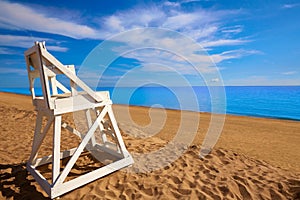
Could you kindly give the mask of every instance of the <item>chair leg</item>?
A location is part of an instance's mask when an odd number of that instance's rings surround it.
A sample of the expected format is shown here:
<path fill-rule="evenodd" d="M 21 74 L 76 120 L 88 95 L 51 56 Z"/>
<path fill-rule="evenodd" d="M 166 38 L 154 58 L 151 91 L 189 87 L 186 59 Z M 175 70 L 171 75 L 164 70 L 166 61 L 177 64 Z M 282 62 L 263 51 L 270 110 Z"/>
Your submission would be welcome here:
<path fill-rule="evenodd" d="M 102 119 L 99 124 L 99 129 L 102 141 L 103 145 L 104 144 L 108 141 L 107 138 L 106 133 L 104 133 L 104 128 L 105 130 L 103 123 L 104 125 L 104 119 Z M 98 117 L 100 115 L 100 111 L 95 109 L 94 112 L 95 110 L 95 115 Z"/>
<path fill-rule="evenodd" d="M 90 109 L 87 109 L 85 112 L 86 119 L 87 121 L 88 129 L 90 129 L 93 123 L 92 120 Z M 89 145 L 93 145 L 91 147 L 95 146 L 96 142 L 94 134 L 91 138 L 90 142 L 89 140 Z"/>
<path fill-rule="evenodd" d="M 118 147 L 119 145 L 120 150 L 124 157 L 126 157 L 130 156 L 130 155 L 127 150 L 126 148 L 123 140 L 119 129 L 113 112 L 112 107 L 110 104 L 108 107 L 108 114 L 114 130 L 117 143 Z"/>
<path fill-rule="evenodd" d="M 52 184 L 56 184 L 55 183 L 60 173 L 60 152 L 61 134 L 61 121 L 62 117 L 60 116 L 55 116 L 54 120 L 53 135 L 53 143 L 52 162 Z"/>
<path fill-rule="evenodd" d="M 49 117 L 48 121 L 45 127 L 44 128 L 43 132 L 41 132 L 42 128 L 42 121 L 44 116 L 43 113 L 39 112 L 38 112 L 36 121 L 36 125 L 34 135 L 33 141 L 31 154 L 30 157 L 28 161 L 30 164 L 34 164 L 34 162 L 38 154 L 38 151 L 45 137 L 45 136 L 49 129 L 53 121 L 53 117 Z"/>
<path fill-rule="evenodd" d="M 99 125 L 101 136 L 101 137 L 103 144 L 107 142 L 108 141 L 107 138 L 106 134 L 104 132 L 104 127 L 102 123 L 104 123 L 104 121 L 101 121 L 100 125 Z"/>

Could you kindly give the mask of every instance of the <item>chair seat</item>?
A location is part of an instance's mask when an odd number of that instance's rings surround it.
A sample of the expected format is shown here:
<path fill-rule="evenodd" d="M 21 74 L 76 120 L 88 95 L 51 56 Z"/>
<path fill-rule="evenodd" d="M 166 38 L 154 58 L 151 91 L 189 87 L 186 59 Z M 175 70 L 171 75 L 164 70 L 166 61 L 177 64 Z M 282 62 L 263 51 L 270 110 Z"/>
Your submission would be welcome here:
<path fill-rule="evenodd" d="M 97 102 L 91 97 L 86 93 L 80 91 L 77 95 L 73 96 L 69 93 L 55 95 L 51 96 L 50 100 L 51 102 L 50 103 L 54 105 L 54 107 L 53 111 L 55 115 L 65 113 L 73 112 L 86 109 L 93 108 L 105 105 L 106 104 L 110 104 L 112 103 L 109 96 L 109 92 L 107 91 L 97 91 L 99 92 L 94 92 L 104 100 L 100 102 Z M 49 109 L 45 107 L 45 106 L 43 97 L 38 98 L 34 99 L 33 103 L 37 110 L 44 110 Z"/>

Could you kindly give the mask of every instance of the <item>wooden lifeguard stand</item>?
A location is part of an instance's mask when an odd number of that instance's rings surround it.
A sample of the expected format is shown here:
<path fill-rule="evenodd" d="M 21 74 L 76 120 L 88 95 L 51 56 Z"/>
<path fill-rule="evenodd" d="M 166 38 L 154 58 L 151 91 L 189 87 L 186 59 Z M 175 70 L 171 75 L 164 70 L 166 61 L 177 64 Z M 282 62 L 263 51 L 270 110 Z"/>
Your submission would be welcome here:
<path fill-rule="evenodd" d="M 120 169 L 132 164 L 133 160 L 125 146 L 112 110 L 112 102 L 110 99 L 108 91 L 95 92 L 76 76 L 74 65 L 64 65 L 48 52 L 44 42 L 36 42 L 34 46 L 25 51 L 25 56 L 28 73 L 30 87 L 33 103 L 37 112 L 37 116 L 31 155 L 27 163 L 27 169 L 50 197 L 54 198 Z M 115 157 L 114 161 L 110 163 L 71 180 L 66 180 L 67 177 L 77 160 L 85 150 L 98 160 L 102 160 L 100 152 L 105 152 Z M 62 115 L 69 112 L 84 111 L 87 124 L 89 128 L 84 134 L 65 123 L 62 123 Z M 61 152 L 60 148 L 61 142 L 61 128 L 65 128 L 80 137 L 80 144 L 75 148 Z M 45 137 L 52 124 L 53 127 L 52 155 L 40 158 L 38 158 L 38 153 Z M 52 163 L 52 180 L 47 180 L 37 169 L 37 167 L 43 165 Z M 63 75 L 70 80 L 70 90 L 56 79 L 56 75 Z M 36 96 L 34 80 L 40 79 L 40 85 L 42 89 L 42 96 Z M 70 157 L 65 167 L 61 170 L 61 164 L 60 160 L 67 157 Z M 42 131 L 42 122 L 45 116 L 48 120 Z M 91 111 L 96 115 L 94 121 L 91 116 Z M 100 136 L 96 136 L 96 130 L 100 131 Z M 81 88 L 82 91 L 78 92 L 76 88 Z"/>

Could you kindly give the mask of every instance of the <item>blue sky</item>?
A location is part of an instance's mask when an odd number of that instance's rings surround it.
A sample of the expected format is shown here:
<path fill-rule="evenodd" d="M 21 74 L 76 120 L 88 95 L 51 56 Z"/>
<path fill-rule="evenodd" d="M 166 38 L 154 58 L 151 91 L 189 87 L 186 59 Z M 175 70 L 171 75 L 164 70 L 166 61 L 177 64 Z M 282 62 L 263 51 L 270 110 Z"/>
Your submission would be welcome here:
<path fill-rule="evenodd" d="M 188 62 L 196 63 L 198 72 L 207 81 L 223 83 L 227 85 L 300 85 L 300 4 L 296 1 L 263 1 L 259 0 L 247 1 L 194 1 L 190 0 L 176 1 L 114 1 L 8 1 L 0 1 L 0 88 L 21 87 L 28 87 L 28 82 L 23 53 L 28 48 L 32 46 L 34 41 L 45 41 L 49 51 L 65 64 L 75 64 L 77 69 L 87 81 L 99 77 L 98 71 L 99 63 L 90 68 L 83 67 L 84 60 L 88 57 L 89 53 L 103 41 L 110 38 L 107 46 L 111 47 L 107 52 L 118 55 L 117 59 L 111 64 L 109 70 L 101 75 L 101 86 L 112 86 L 125 75 L 128 86 L 138 84 L 142 81 L 155 82 L 167 81 L 172 84 L 176 85 L 178 80 L 175 75 L 179 75 L 189 80 L 190 84 L 195 85 L 204 84 Z M 202 49 L 198 50 L 193 44 L 201 45 Z M 215 76 L 217 71 L 221 77 Z M 143 28 L 151 28 L 150 31 Z M 104 56 L 108 53 L 102 52 Z"/>

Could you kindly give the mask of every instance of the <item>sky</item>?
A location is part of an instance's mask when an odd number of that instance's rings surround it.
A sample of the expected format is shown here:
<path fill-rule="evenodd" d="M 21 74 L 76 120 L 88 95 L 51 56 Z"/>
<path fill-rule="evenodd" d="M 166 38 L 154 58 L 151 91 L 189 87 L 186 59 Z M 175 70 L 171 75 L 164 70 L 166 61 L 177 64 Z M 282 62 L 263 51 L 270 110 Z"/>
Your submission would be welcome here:
<path fill-rule="evenodd" d="M 95 83 L 102 86 L 115 86 L 119 83 L 123 86 L 134 86 L 149 83 L 154 83 L 172 85 L 181 85 L 187 83 L 193 85 L 213 84 L 230 86 L 245 85 L 300 85 L 300 3 L 296 1 L 273 1 L 269 0 L 229 1 L 192 0 L 172 1 L 148 1 L 122 0 L 101 1 L 97 0 L 85 1 L 38 1 L 34 0 L 26 1 L 0 1 L 0 88 L 17 88 L 28 87 L 28 81 L 24 55 L 24 51 L 32 46 L 35 41 L 46 41 L 47 50 L 65 64 L 74 64 L 81 78 L 90 84 Z"/>

